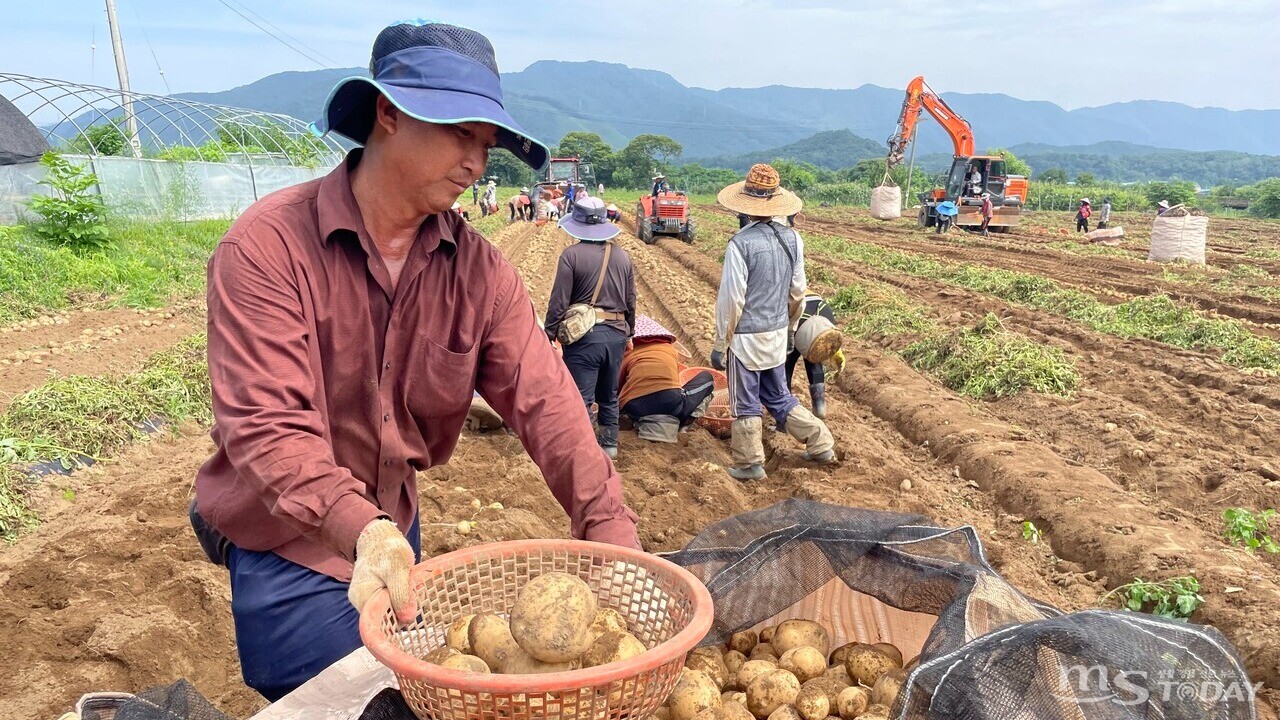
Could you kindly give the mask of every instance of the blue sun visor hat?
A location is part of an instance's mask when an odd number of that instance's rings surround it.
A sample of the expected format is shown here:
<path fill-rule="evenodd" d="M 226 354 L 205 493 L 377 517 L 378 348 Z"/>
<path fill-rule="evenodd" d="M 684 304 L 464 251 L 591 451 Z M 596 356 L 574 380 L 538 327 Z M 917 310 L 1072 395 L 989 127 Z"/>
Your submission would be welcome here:
<path fill-rule="evenodd" d="M 602 200 L 594 197 L 587 197 L 574 203 L 570 213 L 559 222 L 559 227 L 571 236 L 579 240 L 594 241 L 607 241 L 619 234 L 620 228 L 607 220 L 607 210 Z"/>
<path fill-rule="evenodd" d="M 482 122 L 497 126 L 497 145 L 508 150 L 537 171 L 545 169 L 550 154 L 546 146 L 529 136 L 505 110 L 494 49 L 488 39 L 475 31 L 446 24 L 405 22 L 386 27 L 374 41 L 370 69 L 372 78 L 357 76 L 344 79 L 330 92 L 321 118 L 311 128 L 318 135 L 334 132 L 364 146 L 373 128 L 375 101 L 381 93 L 400 110 L 419 121 L 440 124 Z"/>

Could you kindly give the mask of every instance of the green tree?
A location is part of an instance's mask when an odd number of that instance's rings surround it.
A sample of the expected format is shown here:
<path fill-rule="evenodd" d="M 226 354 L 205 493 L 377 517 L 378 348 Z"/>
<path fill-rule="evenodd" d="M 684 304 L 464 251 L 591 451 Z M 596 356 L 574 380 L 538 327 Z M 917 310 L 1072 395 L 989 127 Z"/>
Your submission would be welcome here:
<path fill-rule="evenodd" d="M 224 154 L 239 153 L 253 154 L 268 153 L 284 153 L 293 164 L 314 167 L 328 149 L 320 139 L 307 134 L 293 133 L 282 123 L 272 120 L 246 122 L 235 119 L 223 119 L 218 122 L 216 141 Z"/>
<path fill-rule="evenodd" d="M 594 132 L 575 131 L 565 134 L 555 152 L 559 156 L 575 156 L 590 164 L 596 180 L 607 185 L 612 185 L 616 156 L 612 147 Z"/>
<path fill-rule="evenodd" d="M 67 143 L 66 152 L 70 154 L 106 156 L 124 156 L 131 153 L 128 140 L 120 126 L 122 119 L 113 120 L 109 119 L 105 122 L 97 123 L 89 127 Z"/>
<path fill-rule="evenodd" d="M 676 188 L 695 193 L 716 192 L 726 186 L 742 179 L 741 174 L 733 170 L 722 168 L 706 168 L 696 163 L 681 166 L 671 173 L 671 178 Z"/>
<path fill-rule="evenodd" d="M 1032 173 L 1032 168 L 1027 162 L 1019 158 L 1013 152 L 1001 147 L 987 149 L 987 155 L 997 155 L 1003 157 L 1007 174 L 1031 177 Z"/>
<path fill-rule="evenodd" d="M 814 187 L 818 180 L 815 166 L 809 163 L 799 162 L 784 158 L 775 158 L 771 164 L 778 173 L 782 187 L 799 194 L 803 194 Z"/>
<path fill-rule="evenodd" d="M 110 243 L 105 221 L 106 209 L 101 196 L 93 191 L 99 179 L 83 166 L 73 164 L 53 151 L 45 153 L 40 162 L 46 169 L 46 176 L 38 183 L 51 189 L 51 195 L 33 195 L 28 202 L 29 208 L 43 219 L 34 228 L 39 235 L 57 243 L 69 246 L 77 250 L 102 249 Z"/>
<path fill-rule="evenodd" d="M 1267 218 L 1280 218 L 1280 178 L 1270 178 L 1250 186 L 1250 194 L 1251 198 L 1249 212 L 1256 217 Z"/>
<path fill-rule="evenodd" d="M 624 187 L 639 188 L 647 186 L 654 172 L 665 173 L 670 170 L 671 161 L 682 153 L 683 149 L 680 143 L 667 136 L 646 133 L 637 136 L 630 141 L 627 146 L 617 153 L 615 166 L 613 170 L 613 184 Z"/>
<path fill-rule="evenodd" d="M 498 185 L 511 186 L 526 186 L 533 180 L 533 172 L 527 165 L 510 152 L 504 149 L 495 149 L 490 151 L 485 173 L 485 178 L 495 178 Z"/>
<path fill-rule="evenodd" d="M 1092 173 L 1086 172 L 1081 172 L 1076 175 L 1075 184 L 1080 187 L 1092 187 L 1096 186 L 1098 182 L 1096 177 Z"/>
<path fill-rule="evenodd" d="M 1145 189 L 1146 197 L 1150 204 L 1154 206 L 1163 200 L 1168 202 L 1171 206 L 1180 204 L 1193 205 L 1196 199 L 1196 189 L 1194 183 L 1187 181 L 1150 182 Z"/>
<path fill-rule="evenodd" d="M 1065 184 L 1068 179 L 1067 173 L 1063 169 L 1054 167 L 1044 170 L 1036 178 L 1041 182 L 1049 184 Z"/>

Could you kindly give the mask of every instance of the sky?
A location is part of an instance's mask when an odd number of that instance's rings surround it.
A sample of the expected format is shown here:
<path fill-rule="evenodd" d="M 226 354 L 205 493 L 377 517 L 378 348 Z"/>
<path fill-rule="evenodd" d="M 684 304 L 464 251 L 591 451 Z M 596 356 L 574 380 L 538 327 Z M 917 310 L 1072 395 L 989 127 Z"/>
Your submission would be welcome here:
<path fill-rule="evenodd" d="M 936 1 L 699 0 L 695 2 L 576 0 L 548 2 L 356 0 L 116 0 L 133 90 L 154 93 L 224 90 L 280 71 L 367 65 L 373 37 L 388 23 L 415 18 L 459 24 L 484 32 L 494 43 L 502 71 L 520 70 L 536 60 L 600 60 L 667 72 L 686 85 L 713 89 L 781 84 L 806 87 L 853 88 L 867 83 L 897 89 L 921 73 L 938 92 L 1001 93 L 1028 100 L 1047 100 L 1069 109 L 1142 99 L 1238 109 L 1280 109 L 1280 5 L 1274 0 L 971 0 L 962 4 Z M 0 34 L 0 71 L 111 86 L 117 84 L 103 0 L 6 0 Z"/>

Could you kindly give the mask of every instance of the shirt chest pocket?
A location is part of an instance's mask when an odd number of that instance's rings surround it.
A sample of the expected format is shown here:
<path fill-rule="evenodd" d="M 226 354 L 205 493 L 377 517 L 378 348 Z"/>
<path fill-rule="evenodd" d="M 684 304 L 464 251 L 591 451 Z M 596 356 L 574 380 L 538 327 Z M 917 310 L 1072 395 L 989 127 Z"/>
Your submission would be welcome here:
<path fill-rule="evenodd" d="M 406 368 L 405 389 L 407 406 L 412 415 L 419 418 L 435 418 L 464 417 L 470 406 L 477 372 L 477 346 L 465 352 L 453 352 L 424 335 L 418 334 Z"/>

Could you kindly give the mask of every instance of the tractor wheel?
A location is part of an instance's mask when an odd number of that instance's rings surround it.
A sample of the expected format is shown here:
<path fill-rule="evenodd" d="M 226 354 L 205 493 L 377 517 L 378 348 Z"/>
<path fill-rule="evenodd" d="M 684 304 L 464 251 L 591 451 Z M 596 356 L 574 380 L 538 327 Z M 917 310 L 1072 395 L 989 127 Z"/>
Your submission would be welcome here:
<path fill-rule="evenodd" d="M 635 216 L 636 226 L 636 234 L 637 238 L 643 240 L 644 236 L 643 230 L 644 226 L 648 224 L 647 216 L 641 203 L 637 203 Z"/>
<path fill-rule="evenodd" d="M 643 217 L 641 221 L 639 236 L 640 240 L 647 245 L 651 245 L 655 243 L 656 239 L 651 221 L 648 217 Z"/>
<path fill-rule="evenodd" d="M 696 223 L 691 217 L 686 223 L 684 228 L 680 234 L 680 239 L 687 244 L 692 244 L 692 243 L 696 236 Z"/>
<path fill-rule="evenodd" d="M 918 214 L 918 228 L 925 228 L 929 227 L 929 220 L 927 208 L 925 205 L 921 205 Z"/>

